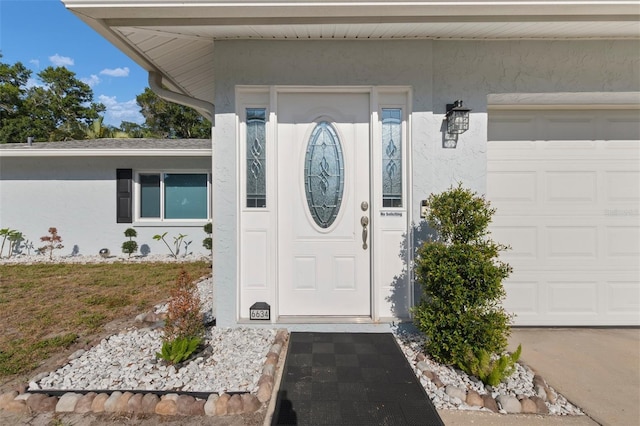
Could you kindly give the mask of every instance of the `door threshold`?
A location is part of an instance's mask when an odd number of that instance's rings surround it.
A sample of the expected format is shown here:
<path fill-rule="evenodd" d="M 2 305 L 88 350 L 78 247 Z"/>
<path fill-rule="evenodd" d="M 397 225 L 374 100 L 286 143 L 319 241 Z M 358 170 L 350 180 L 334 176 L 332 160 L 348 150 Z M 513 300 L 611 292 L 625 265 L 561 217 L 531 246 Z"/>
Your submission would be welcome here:
<path fill-rule="evenodd" d="M 282 316 L 282 315 L 277 318 L 276 323 L 279 324 L 353 324 L 373 324 L 374 322 L 371 316 L 293 316 Z"/>

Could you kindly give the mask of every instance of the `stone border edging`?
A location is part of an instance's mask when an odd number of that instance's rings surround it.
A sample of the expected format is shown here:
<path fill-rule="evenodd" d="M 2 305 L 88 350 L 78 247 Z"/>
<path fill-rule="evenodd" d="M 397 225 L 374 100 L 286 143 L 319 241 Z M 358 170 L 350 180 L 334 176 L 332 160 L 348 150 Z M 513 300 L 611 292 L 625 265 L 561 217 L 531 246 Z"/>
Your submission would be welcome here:
<path fill-rule="evenodd" d="M 0 409 L 11 413 L 28 415 L 36 413 L 74 413 L 78 414 L 95 413 L 114 413 L 155 414 L 165 416 L 224 416 L 256 412 L 271 399 L 274 387 L 276 368 L 289 335 L 287 329 L 279 329 L 266 357 L 258 384 L 258 390 L 256 394 L 237 392 L 224 393 L 190 392 L 124 390 L 108 391 L 76 391 L 44 390 L 29 392 L 15 390 L 0 394 Z"/>
<path fill-rule="evenodd" d="M 513 414 L 517 413 L 546 415 L 550 413 L 545 401 L 555 403 L 557 396 L 556 392 L 552 389 L 540 375 L 535 374 L 533 381 L 536 392 L 535 396 L 527 397 L 523 395 L 514 396 L 501 394 L 494 399 L 490 393 L 480 395 L 477 391 L 471 389 L 467 390 L 451 385 L 445 386 L 438 376 L 436 372 L 430 370 L 428 364 L 424 362 L 427 357 L 422 353 L 418 353 L 415 359 L 416 363 L 415 367 L 420 374 L 429 380 L 438 388 L 445 388 L 445 393 L 452 398 L 456 398 L 470 406 L 475 407 L 484 408 L 496 413 L 500 413 L 499 407 L 508 414 Z"/>

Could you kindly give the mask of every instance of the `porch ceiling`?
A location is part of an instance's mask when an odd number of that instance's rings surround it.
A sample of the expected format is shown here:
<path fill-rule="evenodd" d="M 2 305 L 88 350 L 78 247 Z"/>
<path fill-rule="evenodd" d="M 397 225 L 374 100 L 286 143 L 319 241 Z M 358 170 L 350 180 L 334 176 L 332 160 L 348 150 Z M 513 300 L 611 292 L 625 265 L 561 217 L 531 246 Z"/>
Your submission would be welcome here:
<path fill-rule="evenodd" d="M 309 39 L 425 39 L 448 40 L 519 39 L 640 39 L 640 8 L 636 0 L 582 1 L 547 0 L 537 1 L 493 0 L 395 1 L 369 0 L 342 1 L 310 0 L 279 2 L 260 0 L 197 0 L 177 2 L 169 0 L 62 0 L 71 11 L 147 70 L 162 73 L 166 86 L 190 96 L 208 101 L 213 99 L 213 68 L 214 40 L 245 39 L 281 39 L 286 40 Z"/>

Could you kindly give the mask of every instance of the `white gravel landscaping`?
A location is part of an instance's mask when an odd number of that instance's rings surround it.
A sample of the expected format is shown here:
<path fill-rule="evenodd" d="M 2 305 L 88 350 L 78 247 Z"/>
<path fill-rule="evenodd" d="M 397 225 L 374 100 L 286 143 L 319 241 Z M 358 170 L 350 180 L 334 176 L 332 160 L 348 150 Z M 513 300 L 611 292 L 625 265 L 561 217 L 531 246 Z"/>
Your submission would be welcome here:
<path fill-rule="evenodd" d="M 158 361 L 155 354 L 160 350 L 162 330 L 152 326 L 129 330 L 102 340 L 98 345 L 86 351 L 79 351 L 69 356 L 69 363 L 55 371 L 38 375 L 29 383 L 29 389 L 82 390 L 166 390 L 220 393 L 238 391 L 256 392 L 266 357 L 276 335 L 276 329 L 259 329 L 246 327 L 230 328 L 207 327 L 205 348 L 193 359 L 177 368 Z M 500 397 L 542 397 L 551 415 L 582 415 L 581 411 L 545 383 L 536 382 L 533 372 L 527 367 L 517 363 L 515 373 L 496 388 L 486 387 L 480 382 L 457 369 L 439 364 L 421 355 L 425 339 L 423 335 L 394 329 L 394 334 L 401 348 L 433 403 L 439 409 L 486 410 L 466 403 L 461 396 L 470 389 L 481 395 L 488 394 L 500 401 Z M 211 259 L 206 257 L 190 256 L 175 259 L 168 256 L 154 256 L 125 258 L 119 257 L 102 258 L 98 256 L 55 257 L 53 262 L 80 263 L 121 262 L 186 262 Z M 210 320 L 215 304 L 212 278 L 206 278 L 197 283 L 206 320 Z M 0 260 L 0 264 L 31 263 L 50 262 L 45 256 L 24 256 Z M 424 369 L 436 374 L 442 386 L 438 386 L 423 374 Z M 155 307 L 155 313 L 166 312 L 166 304 Z M 507 412 L 502 406 L 500 412 Z"/>

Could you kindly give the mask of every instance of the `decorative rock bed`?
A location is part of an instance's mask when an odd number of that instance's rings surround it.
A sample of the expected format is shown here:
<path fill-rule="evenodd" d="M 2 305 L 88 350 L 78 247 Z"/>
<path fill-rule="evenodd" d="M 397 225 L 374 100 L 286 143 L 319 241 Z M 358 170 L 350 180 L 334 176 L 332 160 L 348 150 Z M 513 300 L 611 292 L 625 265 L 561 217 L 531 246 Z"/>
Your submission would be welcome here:
<path fill-rule="evenodd" d="M 505 414 L 522 413 L 549 415 L 583 415 L 584 413 L 546 383 L 542 377 L 536 374 L 527 366 L 521 363 L 516 363 L 514 373 L 496 387 L 486 386 L 476 378 L 450 366 L 442 365 L 432 360 L 421 351 L 424 346 L 424 336 L 416 333 L 400 332 L 396 330 L 395 334 L 397 341 L 427 393 L 437 409 L 482 410 Z"/>
<path fill-rule="evenodd" d="M 0 394 L 0 410 L 15 413 L 114 413 L 155 414 L 165 416 L 222 416 L 256 412 L 270 400 L 275 382 L 275 372 L 288 338 L 288 330 L 280 329 L 276 333 L 262 364 L 261 373 L 253 389 L 238 392 L 226 389 L 195 390 L 183 385 L 175 387 L 168 383 L 168 388 L 157 388 L 151 383 L 145 383 L 148 390 L 132 390 L 112 388 L 108 391 L 94 391 L 65 386 L 56 381 L 56 372 L 42 374 L 35 377 L 27 388 Z M 454 368 L 436 363 L 423 354 L 424 336 L 394 330 L 397 341 L 427 393 L 437 409 L 486 410 L 501 413 L 527 413 L 559 415 L 582 415 L 583 413 L 547 384 L 545 380 L 525 365 L 516 364 L 516 373 L 495 388 L 487 387 L 477 380 Z M 174 259 L 165 256 L 125 259 L 114 257 L 104 259 L 97 256 L 77 256 L 54 260 L 58 262 L 78 263 L 168 261 L 187 261 L 202 260 L 197 257 Z M 198 282 L 205 320 L 209 322 L 214 303 L 211 278 Z M 160 305 L 152 312 L 139 315 L 136 320 L 153 324 L 147 328 L 148 333 L 155 333 L 166 311 L 166 306 Z M 43 255 L 35 259 L 27 257 L 0 260 L 0 264 L 15 263 L 32 263 L 48 261 Z M 83 356 L 85 351 L 81 350 L 69 356 L 70 363 Z M 57 390 L 41 389 L 40 383 L 54 387 L 57 382 Z M 126 352 L 126 342 L 120 342 L 123 347 Z M 115 334 L 114 339 L 119 342 L 120 337 Z M 211 342 L 217 345 L 222 342 Z"/>
<path fill-rule="evenodd" d="M 256 393 L 241 392 L 217 393 L 196 392 L 148 391 L 133 390 L 129 391 L 82 391 L 34 390 L 22 392 L 13 391 L 0 394 L 0 410 L 18 414 L 49 413 L 47 412 L 84 414 L 89 413 L 112 413 L 155 414 L 165 416 L 224 416 L 255 412 L 270 400 L 274 387 L 276 366 L 288 339 L 288 330 L 280 329 L 276 334 L 274 341 L 266 355 Z"/>

